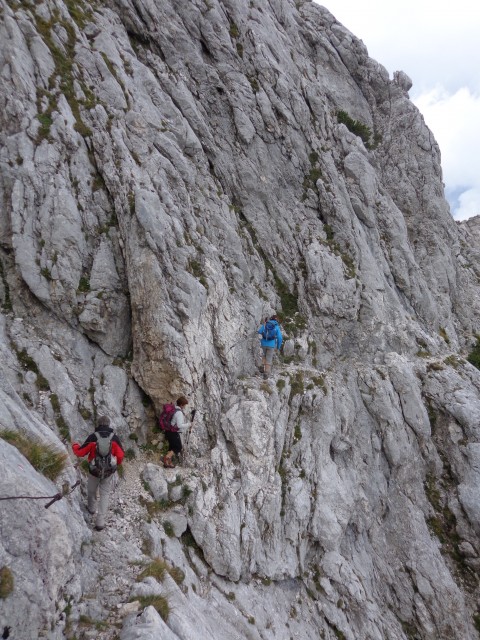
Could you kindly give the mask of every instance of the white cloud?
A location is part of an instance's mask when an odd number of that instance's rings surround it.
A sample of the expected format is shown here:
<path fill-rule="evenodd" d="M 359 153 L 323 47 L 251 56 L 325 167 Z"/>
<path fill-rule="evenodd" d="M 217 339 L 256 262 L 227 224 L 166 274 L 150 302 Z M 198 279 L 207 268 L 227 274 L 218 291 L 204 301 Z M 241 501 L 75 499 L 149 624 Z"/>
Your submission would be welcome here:
<path fill-rule="evenodd" d="M 459 206 L 455 208 L 454 217 L 457 220 L 465 220 L 476 215 L 480 215 L 480 187 L 476 187 L 464 191 L 459 197 Z"/>
<path fill-rule="evenodd" d="M 458 219 L 480 214 L 480 175 L 478 158 L 480 154 L 480 95 L 475 95 L 467 88 L 463 88 L 451 94 L 441 87 L 437 87 L 419 96 L 414 102 L 422 113 L 428 126 L 433 132 L 442 152 L 442 165 L 447 191 L 456 194 L 457 203 L 450 200 L 454 217 Z"/>

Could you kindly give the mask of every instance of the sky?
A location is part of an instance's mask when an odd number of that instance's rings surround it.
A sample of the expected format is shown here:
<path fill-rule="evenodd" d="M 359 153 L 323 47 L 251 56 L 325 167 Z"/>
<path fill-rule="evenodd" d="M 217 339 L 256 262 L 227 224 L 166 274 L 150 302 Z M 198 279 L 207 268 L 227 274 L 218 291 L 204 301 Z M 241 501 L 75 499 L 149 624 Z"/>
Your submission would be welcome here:
<path fill-rule="evenodd" d="M 318 3 L 324 5 L 341 23 L 364 43 L 370 56 L 382 64 L 389 71 L 391 79 L 395 70 L 402 70 L 412 79 L 413 85 L 409 93 L 411 100 L 417 105 L 440 147 L 445 191 L 453 217 L 458 221 L 480 214 L 480 4 L 473 0 L 458 0 L 454 3 L 444 0 L 407 0 L 391 3 L 386 0 L 322 0 Z"/>

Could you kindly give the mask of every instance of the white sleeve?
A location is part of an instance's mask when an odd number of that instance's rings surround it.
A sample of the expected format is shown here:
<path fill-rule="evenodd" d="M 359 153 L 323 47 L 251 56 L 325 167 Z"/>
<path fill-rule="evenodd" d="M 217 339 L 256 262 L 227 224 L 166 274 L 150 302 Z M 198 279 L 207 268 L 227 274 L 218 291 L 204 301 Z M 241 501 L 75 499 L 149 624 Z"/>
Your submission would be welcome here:
<path fill-rule="evenodd" d="M 185 420 L 185 416 L 181 410 L 177 410 L 172 420 L 171 424 L 176 426 L 178 427 L 178 431 L 181 433 L 187 430 L 189 426 L 189 423 Z"/>

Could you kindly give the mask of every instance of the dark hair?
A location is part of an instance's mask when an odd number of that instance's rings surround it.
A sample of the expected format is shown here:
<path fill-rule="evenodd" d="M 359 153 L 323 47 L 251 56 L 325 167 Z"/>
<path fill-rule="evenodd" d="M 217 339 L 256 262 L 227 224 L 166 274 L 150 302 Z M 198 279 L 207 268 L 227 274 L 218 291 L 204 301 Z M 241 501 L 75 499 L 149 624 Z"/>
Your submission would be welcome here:
<path fill-rule="evenodd" d="M 110 419 L 108 416 L 102 415 L 98 417 L 97 422 L 97 427 L 109 427 L 110 425 Z"/>
<path fill-rule="evenodd" d="M 188 404 L 188 401 L 186 397 L 182 396 L 181 396 L 177 399 L 176 404 L 179 406 L 184 406 Z"/>
<path fill-rule="evenodd" d="M 272 315 L 270 318 L 270 320 L 274 320 L 278 321 L 277 315 Z"/>

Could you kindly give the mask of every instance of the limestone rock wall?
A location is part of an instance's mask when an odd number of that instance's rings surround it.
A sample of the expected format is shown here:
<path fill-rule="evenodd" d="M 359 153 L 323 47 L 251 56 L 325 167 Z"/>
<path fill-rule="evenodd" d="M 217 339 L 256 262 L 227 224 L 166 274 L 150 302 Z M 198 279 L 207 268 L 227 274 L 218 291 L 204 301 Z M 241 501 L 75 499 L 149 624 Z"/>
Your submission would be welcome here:
<path fill-rule="evenodd" d="M 0 167 L 1 428 L 46 441 L 58 451 L 89 434 L 99 410 L 110 415 L 121 437 L 134 448 L 147 443 L 160 405 L 183 392 L 198 410 L 185 519 L 202 559 L 154 527 L 147 534 L 156 551 L 183 568 L 197 591 L 174 591 L 184 609 L 201 622 L 193 629 L 172 614 L 165 624 L 151 608 L 125 622 L 122 638 L 248 637 L 401 638 L 477 638 L 478 618 L 479 508 L 476 494 L 480 374 L 466 359 L 480 330 L 478 223 L 454 223 L 444 197 L 439 148 L 407 93 L 412 83 L 404 72 L 389 74 L 327 10 L 311 2 L 203 0 L 188 2 L 113 0 L 100 4 L 71 0 L 1 1 L 0 8 Z M 79 509 L 80 493 L 73 493 L 48 512 L 36 504 L 1 503 L 0 563 L 12 567 L 17 601 L 34 608 L 26 620 L 5 599 L 5 614 L 26 637 L 69 637 L 62 604 L 80 602 L 102 570 L 102 560 L 87 559 L 81 544 L 91 538 Z M 275 309 L 280 313 L 287 343 L 269 381 L 255 377 L 259 322 Z M 7 493 L 26 475 L 17 450 L 0 438 L 0 454 L 8 471 Z M 54 492 L 52 485 L 29 468 L 24 490 Z M 37 522 L 41 564 L 30 552 L 32 521 Z M 73 482 L 77 474 L 69 461 L 63 482 Z M 26 542 L 17 550 L 12 526 Z M 136 560 L 138 552 L 125 547 L 125 554 Z M 205 612 L 218 607 L 212 624 Z M 46 591 L 31 587 L 42 579 Z M 242 632 L 231 622 L 240 616 Z"/>

